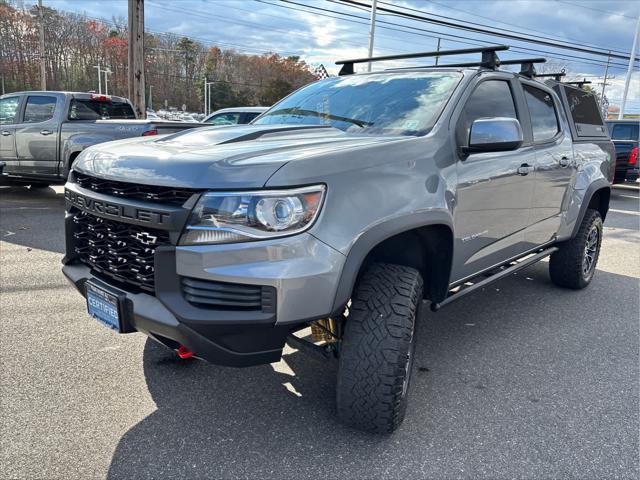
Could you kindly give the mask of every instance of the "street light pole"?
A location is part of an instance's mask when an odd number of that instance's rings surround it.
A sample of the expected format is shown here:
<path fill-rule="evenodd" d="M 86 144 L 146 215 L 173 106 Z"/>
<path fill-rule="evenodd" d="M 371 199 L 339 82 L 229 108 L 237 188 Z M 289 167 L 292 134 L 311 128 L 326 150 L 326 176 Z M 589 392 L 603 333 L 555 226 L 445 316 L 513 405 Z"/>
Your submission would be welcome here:
<path fill-rule="evenodd" d="M 102 77 L 101 79 L 102 71 L 101 67 L 99 64 L 95 66 L 92 68 L 96 68 L 98 72 L 98 93 L 101 94 L 102 94 Z"/>
<path fill-rule="evenodd" d="M 108 95 L 108 75 L 112 73 L 112 71 L 108 68 L 105 69 L 101 71 L 105 74 L 105 95 Z"/>
<path fill-rule="evenodd" d="M 628 68 L 625 80 L 625 84 L 621 107 L 619 112 L 618 119 L 620 120 L 624 118 L 624 114 L 631 76 L 635 62 L 635 58 L 637 50 L 638 43 L 638 39 L 640 32 L 640 15 L 638 19 L 632 47 Z"/>
<path fill-rule="evenodd" d="M 373 57 L 373 53 L 375 30 L 376 15 L 377 5 L 377 0 L 372 0 L 370 27 L 369 39 L 368 54 L 369 58 Z M 368 62 L 368 72 L 371 72 L 372 65 L 371 62 Z"/>

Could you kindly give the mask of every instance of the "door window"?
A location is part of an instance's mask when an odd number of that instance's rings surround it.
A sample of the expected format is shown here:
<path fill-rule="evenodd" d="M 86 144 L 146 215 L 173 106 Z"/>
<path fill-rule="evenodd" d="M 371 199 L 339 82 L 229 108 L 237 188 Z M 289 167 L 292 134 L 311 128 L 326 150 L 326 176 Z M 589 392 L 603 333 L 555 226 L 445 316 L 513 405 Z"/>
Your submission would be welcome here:
<path fill-rule="evenodd" d="M 26 104 L 23 123 L 37 123 L 44 122 L 53 118 L 56 104 L 56 97 L 50 96 L 29 96 Z"/>
<path fill-rule="evenodd" d="M 479 84 L 467 101 L 460 117 L 456 133 L 457 135 L 458 144 L 463 146 L 468 144 L 470 129 L 471 125 L 475 119 L 497 117 L 504 117 L 517 119 L 517 115 L 515 105 L 508 81 L 500 80 L 488 80 Z"/>
<path fill-rule="evenodd" d="M 553 99 L 550 94 L 538 88 L 527 85 L 523 85 L 525 97 L 530 114 L 533 132 L 533 139 L 537 142 L 551 139 L 559 132 L 558 121 Z"/>
<path fill-rule="evenodd" d="M 239 123 L 240 113 L 223 113 L 225 114 L 220 114 L 213 117 L 205 122 L 214 125 L 234 125 Z"/>
<path fill-rule="evenodd" d="M 20 97 L 9 97 L 0 100 L 0 124 L 4 125 L 7 124 L 14 124 L 16 120 L 17 113 Z"/>
<path fill-rule="evenodd" d="M 248 123 L 250 122 L 259 115 L 260 115 L 261 112 L 249 112 L 245 113 L 244 123 Z"/>

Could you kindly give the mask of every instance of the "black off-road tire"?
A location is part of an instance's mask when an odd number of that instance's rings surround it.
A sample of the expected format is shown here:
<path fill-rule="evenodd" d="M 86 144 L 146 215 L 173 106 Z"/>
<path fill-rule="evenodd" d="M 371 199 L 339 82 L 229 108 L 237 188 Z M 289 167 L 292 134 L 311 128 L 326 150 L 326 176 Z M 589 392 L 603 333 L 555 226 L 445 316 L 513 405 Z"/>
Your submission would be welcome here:
<path fill-rule="evenodd" d="M 423 281 L 419 272 L 412 268 L 389 264 L 378 263 L 370 266 L 362 276 L 353 293 L 340 354 L 337 387 L 337 408 L 339 417 L 344 423 L 362 430 L 378 433 L 391 433 L 402 423 L 406 412 L 408 390 L 414 356 L 416 320 L 422 303 Z"/>
<path fill-rule="evenodd" d="M 578 232 L 574 238 L 561 244 L 559 250 L 551 255 L 549 265 L 550 277 L 554 284 L 565 288 L 578 289 L 585 288 L 591 281 L 594 275 L 601 245 L 603 229 L 603 223 L 600 213 L 593 209 L 587 209 Z M 589 268 L 585 268 L 589 251 L 592 258 Z M 597 236 L 594 244 L 594 231 Z"/>

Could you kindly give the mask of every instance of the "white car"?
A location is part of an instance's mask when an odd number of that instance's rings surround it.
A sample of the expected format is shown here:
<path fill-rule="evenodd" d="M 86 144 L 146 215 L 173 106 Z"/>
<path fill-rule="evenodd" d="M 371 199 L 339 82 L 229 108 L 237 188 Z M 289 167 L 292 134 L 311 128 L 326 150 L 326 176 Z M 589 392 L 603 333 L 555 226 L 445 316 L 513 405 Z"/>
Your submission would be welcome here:
<path fill-rule="evenodd" d="M 207 116 L 203 121 L 203 123 L 208 123 L 214 125 L 225 125 L 246 124 L 268 109 L 270 107 L 235 107 L 231 108 L 227 108 L 218 110 Z"/>

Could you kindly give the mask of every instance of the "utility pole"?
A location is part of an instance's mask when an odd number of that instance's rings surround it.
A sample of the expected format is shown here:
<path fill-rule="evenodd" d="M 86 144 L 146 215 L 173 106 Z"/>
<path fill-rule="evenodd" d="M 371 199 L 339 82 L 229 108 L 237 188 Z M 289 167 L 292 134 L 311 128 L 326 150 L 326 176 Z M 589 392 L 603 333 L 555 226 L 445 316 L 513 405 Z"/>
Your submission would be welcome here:
<path fill-rule="evenodd" d="M 441 39 L 439 36 L 437 42 L 437 47 L 436 51 L 438 52 L 440 51 Z M 438 66 L 439 62 L 439 55 L 435 57 L 435 66 Z"/>
<path fill-rule="evenodd" d="M 605 67 L 604 78 L 602 85 L 601 96 L 601 107 L 603 104 L 604 100 L 605 88 L 608 84 L 607 83 L 608 72 L 611 56 L 610 58 L 611 51 L 609 51 L 609 55 L 607 58 L 607 62 Z"/>
<path fill-rule="evenodd" d="M 41 90 L 47 90 L 46 75 L 46 67 L 45 60 L 46 62 L 45 45 L 44 24 L 43 15 L 43 11 L 42 0 L 38 0 L 39 31 L 39 38 L 40 60 L 41 84 Z"/>
<path fill-rule="evenodd" d="M 144 50 L 144 0 L 128 0 L 128 84 L 129 98 L 133 103 L 137 119 L 146 119 L 145 94 Z"/>
<path fill-rule="evenodd" d="M 102 94 L 102 74 L 103 70 L 101 68 L 100 64 L 97 65 L 92 68 L 96 68 L 98 72 L 98 94 Z"/>
<path fill-rule="evenodd" d="M 154 86 L 153 85 L 149 85 L 149 109 L 152 110 L 153 110 L 153 103 L 152 90 Z"/>
<path fill-rule="evenodd" d="M 620 120 L 624 118 L 624 113 L 628 92 L 631 76 L 635 62 L 636 53 L 638 44 L 638 39 L 640 32 L 640 15 L 638 19 L 632 47 L 628 68 L 625 80 L 625 84 L 624 91 L 619 113 L 618 118 Z"/>
<path fill-rule="evenodd" d="M 370 59 L 373 55 L 374 39 L 375 32 L 375 28 L 377 5 L 377 0 L 372 0 L 371 14 L 370 29 L 369 38 L 368 55 Z M 372 65 L 371 62 L 368 62 L 368 72 L 371 72 Z"/>
<path fill-rule="evenodd" d="M 105 69 L 101 71 L 105 74 L 105 95 L 108 95 L 108 75 L 114 73 L 108 68 Z"/>

